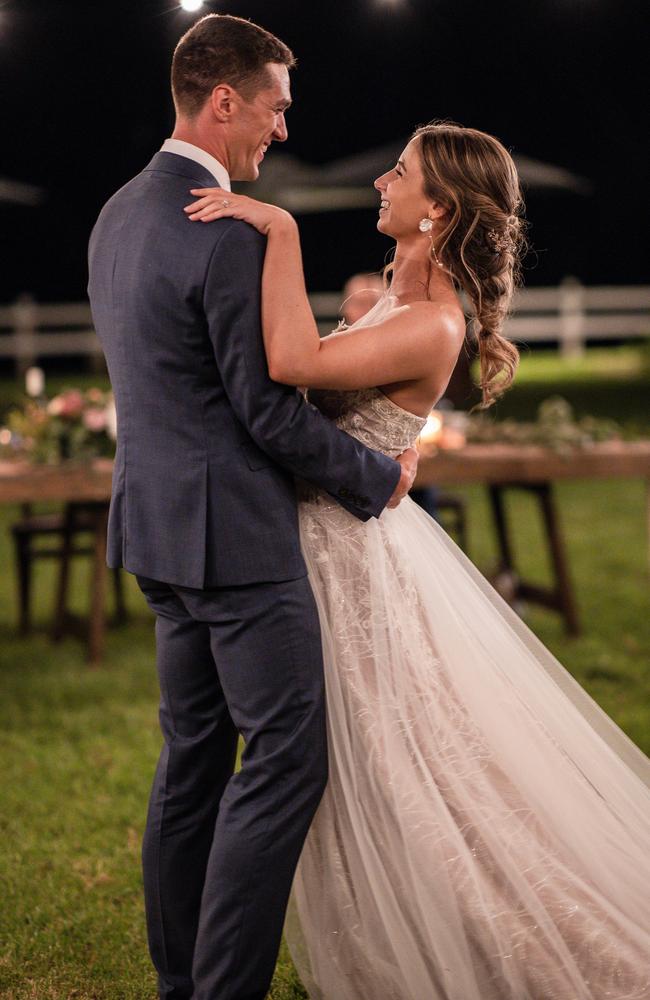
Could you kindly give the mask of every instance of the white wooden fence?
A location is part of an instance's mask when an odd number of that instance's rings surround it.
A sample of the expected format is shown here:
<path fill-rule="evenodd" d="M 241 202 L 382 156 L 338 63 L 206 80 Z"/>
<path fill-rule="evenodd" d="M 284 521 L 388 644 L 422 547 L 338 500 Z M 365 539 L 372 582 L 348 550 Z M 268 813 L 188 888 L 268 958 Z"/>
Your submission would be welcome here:
<path fill-rule="evenodd" d="M 518 291 L 513 302 L 513 311 L 506 324 L 505 332 L 512 341 L 522 344 L 541 342 L 557 343 L 561 354 L 566 357 L 580 356 L 589 341 L 615 340 L 639 337 L 650 339 L 650 286 L 584 286 L 577 279 L 569 277 L 557 286 L 549 287 L 527 288 Z M 331 329 L 341 303 L 341 293 L 324 293 L 311 296 L 312 306 L 322 332 Z"/>
<path fill-rule="evenodd" d="M 557 343 L 562 356 L 575 357 L 582 353 L 587 343 L 605 339 L 650 338 L 650 286 L 584 286 L 574 278 L 567 278 L 559 286 L 524 289 L 517 293 L 512 314 L 505 330 L 511 340 L 524 344 L 539 342 Z M 12 359 L 18 373 L 22 374 L 29 366 L 46 357 L 71 355 L 87 357 L 96 369 L 104 365 L 101 346 L 93 328 L 90 308 L 87 302 L 51 304 L 36 303 L 30 296 L 21 296 L 14 304 L 0 307 L 0 359 Z M 313 293 L 311 302 L 321 330 L 327 332 L 336 326 L 342 293 Z"/>
<path fill-rule="evenodd" d="M 87 302 L 49 304 L 35 302 L 29 295 L 23 295 L 12 305 L 0 307 L 0 358 L 13 358 L 18 374 L 22 374 L 29 366 L 46 357 L 71 355 L 88 357 L 95 368 L 103 366 L 103 352 L 93 327 L 90 307 Z"/>

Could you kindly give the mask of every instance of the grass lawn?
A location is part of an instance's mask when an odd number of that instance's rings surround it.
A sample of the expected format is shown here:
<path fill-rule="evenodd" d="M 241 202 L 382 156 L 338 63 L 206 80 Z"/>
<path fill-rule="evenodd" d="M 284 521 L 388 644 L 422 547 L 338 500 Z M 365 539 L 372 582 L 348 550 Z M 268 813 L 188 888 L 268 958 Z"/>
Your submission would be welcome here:
<path fill-rule="evenodd" d="M 0 506 L 0 756 L 2 780 L 0 795 L 0 997 L 10 1000 L 156 1000 L 156 987 L 146 948 L 139 853 L 148 792 L 161 741 L 158 727 L 152 617 L 132 578 L 127 577 L 130 624 L 109 631 L 105 664 L 94 670 L 87 668 L 79 642 L 71 638 L 54 647 L 43 631 L 50 619 L 53 567 L 42 562 L 36 575 L 36 631 L 33 638 L 19 641 L 14 631 L 16 613 L 10 545 L 7 529 L 17 510 Z M 525 620 L 618 724 L 650 754 L 650 611 L 644 489 L 640 480 L 561 483 L 557 494 L 585 635 L 567 640 L 555 614 L 530 609 Z M 617 418 L 650 434 L 649 382 L 627 348 L 589 350 L 585 363 L 567 368 L 552 354 L 523 360 L 517 386 L 499 406 L 498 415 L 531 416 L 539 399 L 559 391 L 582 412 Z M 517 546 L 525 573 L 543 582 L 549 574 L 530 497 L 512 496 Z M 485 496 L 477 486 L 463 490 L 469 501 L 470 555 L 481 568 L 490 567 L 496 552 Z M 283 949 L 270 996 L 275 1000 L 294 1000 L 306 996 Z M 81 560 L 73 577 L 74 605 L 81 613 L 86 607 L 88 566 Z M 48 379 L 50 393 L 65 383 L 98 384 L 97 377 Z M 0 380 L 0 410 L 15 390 L 12 382 Z"/>

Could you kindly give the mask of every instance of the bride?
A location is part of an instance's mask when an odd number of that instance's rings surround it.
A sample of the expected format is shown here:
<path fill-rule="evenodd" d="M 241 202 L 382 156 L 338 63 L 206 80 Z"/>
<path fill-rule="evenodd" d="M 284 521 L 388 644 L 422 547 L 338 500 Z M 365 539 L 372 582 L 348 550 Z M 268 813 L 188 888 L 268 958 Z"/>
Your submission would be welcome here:
<path fill-rule="evenodd" d="M 330 778 L 296 871 L 286 926 L 288 945 L 310 997 L 337 1000 L 648 1000 L 650 993 L 650 763 L 514 613 L 437 523 L 410 500 L 362 524 L 325 494 L 299 483 L 301 540 L 321 618 L 327 695 Z M 279 382 L 310 387 L 308 398 L 354 437 L 393 456 L 415 442 L 429 411 L 445 390 L 466 335 L 460 289 L 472 304 L 479 345 L 483 406 L 488 406 L 512 382 L 519 356 L 501 332 L 515 284 L 522 233 L 520 188 L 512 159 L 497 139 L 472 129 L 441 123 L 417 129 L 395 167 L 374 182 L 381 196 L 378 229 L 397 241 L 390 284 L 375 307 L 361 320 L 320 340 L 305 290 L 297 227 L 289 214 L 275 207 L 216 189 L 193 190 L 200 199 L 186 209 L 191 219 L 242 218 L 268 237 L 263 277 L 263 329 L 270 374 Z"/>

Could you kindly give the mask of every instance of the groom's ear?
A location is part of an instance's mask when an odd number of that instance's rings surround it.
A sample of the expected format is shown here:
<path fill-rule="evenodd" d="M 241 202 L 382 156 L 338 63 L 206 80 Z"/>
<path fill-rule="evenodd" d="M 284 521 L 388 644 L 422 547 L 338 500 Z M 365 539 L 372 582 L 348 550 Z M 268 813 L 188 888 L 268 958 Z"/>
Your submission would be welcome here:
<path fill-rule="evenodd" d="M 219 84 L 213 88 L 210 97 L 210 102 L 213 114 L 218 121 L 223 122 L 229 121 L 235 108 L 238 96 L 233 88 L 227 84 Z"/>

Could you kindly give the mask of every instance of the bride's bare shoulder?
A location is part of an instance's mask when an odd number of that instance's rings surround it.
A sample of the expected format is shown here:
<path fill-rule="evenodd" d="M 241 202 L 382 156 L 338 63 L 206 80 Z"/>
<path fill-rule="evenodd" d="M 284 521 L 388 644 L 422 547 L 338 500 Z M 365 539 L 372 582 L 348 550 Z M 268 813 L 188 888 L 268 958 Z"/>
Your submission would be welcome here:
<path fill-rule="evenodd" d="M 402 322 L 411 326 L 416 326 L 424 333 L 453 342 L 465 336 L 466 324 L 465 316 L 460 306 L 450 301 L 422 300 L 417 300 L 397 307 L 395 311 L 395 315 L 401 314 Z"/>

